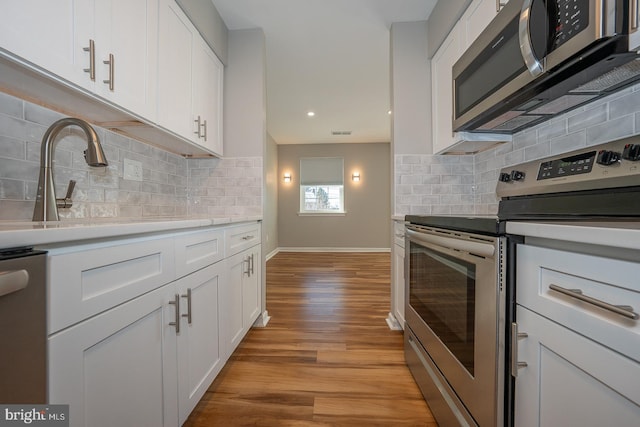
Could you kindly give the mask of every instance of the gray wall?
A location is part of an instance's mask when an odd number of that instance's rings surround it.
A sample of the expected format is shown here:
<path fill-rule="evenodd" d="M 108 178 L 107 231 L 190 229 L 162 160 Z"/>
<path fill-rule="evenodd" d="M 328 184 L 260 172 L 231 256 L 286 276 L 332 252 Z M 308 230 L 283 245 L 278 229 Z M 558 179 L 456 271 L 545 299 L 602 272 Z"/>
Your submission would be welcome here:
<path fill-rule="evenodd" d="M 260 28 L 250 30 L 235 30 L 229 32 L 229 53 L 228 64 L 225 69 L 224 96 L 224 156 L 262 156 L 266 142 L 266 57 L 264 33 Z"/>
<path fill-rule="evenodd" d="M 352 248 L 371 249 L 390 248 L 390 147 L 388 143 L 374 144 L 328 144 L 278 145 L 278 238 L 280 248 Z M 343 216 L 299 216 L 299 162 L 301 157 L 343 157 L 345 173 L 345 205 L 347 213 Z M 355 184 L 351 179 L 351 174 L 355 169 L 361 172 L 361 181 Z M 282 179 L 284 172 L 292 172 L 292 183 L 284 183 Z"/>
<path fill-rule="evenodd" d="M 431 110 L 431 66 L 426 54 L 427 46 L 427 26 L 425 21 L 408 23 L 394 23 L 391 28 L 391 81 L 392 103 L 392 149 L 395 154 L 423 154 L 432 153 Z"/>
<path fill-rule="evenodd" d="M 265 187 L 264 198 L 263 221 L 263 252 L 266 258 L 279 247 L 278 240 L 278 147 L 271 136 L 267 133 L 267 142 L 265 156 Z"/>
<path fill-rule="evenodd" d="M 196 27 L 205 40 L 224 64 L 227 64 L 228 54 L 228 29 L 211 0 L 177 0 L 177 2 Z"/>

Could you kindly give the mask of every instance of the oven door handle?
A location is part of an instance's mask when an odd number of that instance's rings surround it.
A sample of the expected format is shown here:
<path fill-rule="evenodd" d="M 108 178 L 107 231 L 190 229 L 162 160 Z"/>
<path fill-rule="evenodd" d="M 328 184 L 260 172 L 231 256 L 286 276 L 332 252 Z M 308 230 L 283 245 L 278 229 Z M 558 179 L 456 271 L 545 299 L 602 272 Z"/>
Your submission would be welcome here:
<path fill-rule="evenodd" d="M 496 249 L 493 244 L 464 240 L 434 235 L 415 231 L 407 229 L 406 232 L 407 237 L 412 241 L 422 244 L 433 244 L 445 248 L 463 251 L 488 258 L 490 258 L 494 256 Z"/>

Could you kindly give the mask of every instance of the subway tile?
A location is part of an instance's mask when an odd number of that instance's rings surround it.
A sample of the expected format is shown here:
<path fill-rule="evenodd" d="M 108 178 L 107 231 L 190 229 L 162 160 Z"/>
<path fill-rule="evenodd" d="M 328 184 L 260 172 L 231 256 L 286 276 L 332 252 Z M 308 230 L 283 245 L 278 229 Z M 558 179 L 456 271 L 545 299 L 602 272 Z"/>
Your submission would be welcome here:
<path fill-rule="evenodd" d="M 24 116 L 24 112 L 23 101 L 10 95 L 0 92 L 0 114 L 7 115 L 21 120 Z"/>
<path fill-rule="evenodd" d="M 27 144 L 23 141 L 18 139 L 2 136 L 0 136 L 0 157 L 11 159 L 26 160 L 26 146 Z"/>
<path fill-rule="evenodd" d="M 582 129 L 578 131 L 562 137 L 556 138 L 550 140 L 550 154 L 553 155 L 560 154 L 586 147 L 586 129 Z"/>
<path fill-rule="evenodd" d="M 632 135 L 634 131 L 635 118 L 633 114 L 631 114 L 587 128 L 586 133 L 586 144 L 589 146 L 614 140 L 623 137 Z"/>
<path fill-rule="evenodd" d="M 608 104 L 600 104 L 584 110 L 568 117 L 568 133 L 570 134 L 596 124 L 605 122 L 608 117 Z M 554 140 L 558 138 L 550 138 Z"/>
<path fill-rule="evenodd" d="M 640 92 L 636 91 L 635 92 L 631 92 L 609 102 L 609 116 L 610 120 L 625 116 L 631 113 L 640 112 Z"/>
<path fill-rule="evenodd" d="M 525 148 L 525 161 L 536 160 L 550 155 L 550 144 L 548 141 L 544 141 L 533 146 Z"/>
<path fill-rule="evenodd" d="M 53 124 L 53 123 L 62 118 L 65 117 L 63 114 L 57 112 L 38 105 L 27 102 L 25 102 L 24 109 L 24 119 L 29 122 L 35 123 L 43 126 L 47 128 Z"/>
<path fill-rule="evenodd" d="M 2 178 L 0 181 L 0 199 L 6 199 L 25 200 L 25 186 L 24 181 L 9 179 Z"/>

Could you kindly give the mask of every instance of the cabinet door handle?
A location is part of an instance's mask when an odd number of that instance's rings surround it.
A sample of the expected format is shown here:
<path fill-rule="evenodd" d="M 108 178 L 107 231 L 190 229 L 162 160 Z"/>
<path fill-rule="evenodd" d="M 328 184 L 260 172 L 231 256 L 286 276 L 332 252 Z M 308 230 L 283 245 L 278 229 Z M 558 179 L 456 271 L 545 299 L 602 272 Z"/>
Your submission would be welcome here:
<path fill-rule="evenodd" d="M 170 305 L 174 305 L 175 315 L 175 322 L 170 322 L 169 325 L 171 326 L 175 326 L 177 336 L 180 332 L 180 295 L 175 293 L 174 300 L 169 302 Z"/>
<path fill-rule="evenodd" d="M 95 81 L 95 43 L 93 39 L 89 39 L 89 46 L 83 48 L 83 51 L 89 52 L 89 68 L 82 69 L 83 71 L 89 73 L 90 79 L 91 81 Z"/>
<path fill-rule="evenodd" d="M 550 284 L 549 289 L 563 294 L 573 298 L 598 307 L 633 320 L 637 320 L 639 317 L 638 313 L 635 313 L 633 307 L 626 305 L 615 305 L 583 294 L 582 290 L 578 289 L 569 289 L 554 284 Z"/>
<path fill-rule="evenodd" d="M 207 139 L 207 120 L 205 119 L 202 126 L 203 126 L 203 135 L 202 137 L 206 143 Z"/>
<path fill-rule="evenodd" d="M 526 362 L 522 362 L 518 361 L 518 339 L 528 337 L 528 333 L 518 332 L 518 325 L 514 321 L 511 325 L 511 374 L 515 379 L 518 375 L 518 369 L 528 366 Z"/>
<path fill-rule="evenodd" d="M 243 271 L 243 274 L 246 274 L 249 278 L 250 276 L 250 258 L 251 257 L 247 256 L 243 259 L 243 265 L 247 264 L 246 265 L 246 270 Z"/>
<path fill-rule="evenodd" d="M 115 75 L 115 71 L 114 56 L 113 54 L 109 54 L 109 58 L 107 61 L 103 61 L 104 64 L 110 66 L 108 67 L 109 71 L 108 73 L 109 77 L 108 80 L 103 80 L 103 83 L 108 84 L 109 88 L 110 91 L 114 91 L 115 83 L 114 79 Z"/>
<path fill-rule="evenodd" d="M 250 259 L 250 275 L 251 277 L 254 273 L 254 254 L 251 254 Z"/>
<path fill-rule="evenodd" d="M 202 124 L 201 116 L 199 114 L 196 119 L 193 121 L 196 123 L 197 129 L 193 133 L 197 135 L 198 138 L 201 138 L 202 136 L 201 132 Z"/>
<path fill-rule="evenodd" d="M 192 290 L 191 288 L 187 288 L 187 293 L 182 295 L 182 297 L 187 299 L 187 312 L 186 314 L 182 314 L 182 317 L 186 317 L 188 322 L 188 324 L 192 324 Z"/>

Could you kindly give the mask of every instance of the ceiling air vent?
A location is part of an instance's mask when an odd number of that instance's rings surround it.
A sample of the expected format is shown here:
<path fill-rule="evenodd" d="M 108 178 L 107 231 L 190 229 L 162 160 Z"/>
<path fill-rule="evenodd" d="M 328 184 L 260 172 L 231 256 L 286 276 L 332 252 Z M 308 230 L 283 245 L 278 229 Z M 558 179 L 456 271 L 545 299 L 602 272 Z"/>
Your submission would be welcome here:
<path fill-rule="evenodd" d="M 334 130 L 331 132 L 333 136 L 346 136 L 351 135 L 352 131 L 347 131 L 345 130 L 339 131 Z"/>

